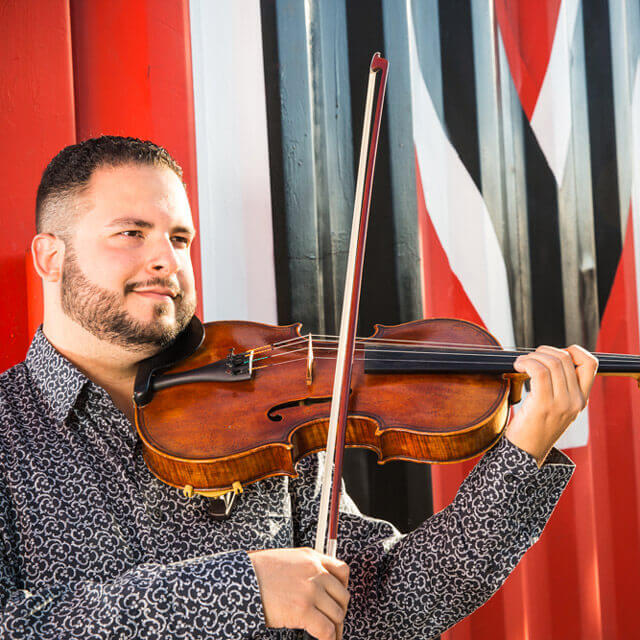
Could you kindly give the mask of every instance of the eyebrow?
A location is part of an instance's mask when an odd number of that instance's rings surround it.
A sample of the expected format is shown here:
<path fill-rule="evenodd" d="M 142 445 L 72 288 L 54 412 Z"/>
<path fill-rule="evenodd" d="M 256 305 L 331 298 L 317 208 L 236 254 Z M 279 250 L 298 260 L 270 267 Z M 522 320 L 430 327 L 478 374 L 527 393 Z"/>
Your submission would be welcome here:
<path fill-rule="evenodd" d="M 154 224 L 146 220 L 130 217 L 121 217 L 110 222 L 106 227 L 113 227 L 132 226 L 140 228 L 150 229 L 154 227 Z M 172 228 L 172 232 L 184 233 L 192 235 L 195 235 L 195 230 L 192 228 L 184 226 L 177 226 Z"/>

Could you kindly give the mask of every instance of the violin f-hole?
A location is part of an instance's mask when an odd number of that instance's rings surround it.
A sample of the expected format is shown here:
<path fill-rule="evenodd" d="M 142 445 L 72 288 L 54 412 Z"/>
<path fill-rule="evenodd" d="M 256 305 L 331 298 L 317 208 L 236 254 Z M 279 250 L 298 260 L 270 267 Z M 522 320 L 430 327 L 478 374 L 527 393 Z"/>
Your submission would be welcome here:
<path fill-rule="evenodd" d="M 309 397 L 275 405 L 267 412 L 267 416 L 271 421 L 278 422 L 283 420 L 284 416 L 280 414 L 280 412 L 290 408 L 302 406 L 310 406 L 318 404 L 325 404 L 331 402 L 331 396 L 324 397 L 319 397 L 315 398 Z"/>

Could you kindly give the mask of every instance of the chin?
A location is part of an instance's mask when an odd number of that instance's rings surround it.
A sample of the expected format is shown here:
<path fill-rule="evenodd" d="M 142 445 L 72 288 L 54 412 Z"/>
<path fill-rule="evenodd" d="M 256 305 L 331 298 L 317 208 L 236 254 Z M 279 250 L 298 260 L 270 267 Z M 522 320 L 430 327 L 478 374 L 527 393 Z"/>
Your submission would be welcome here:
<path fill-rule="evenodd" d="M 146 325 L 159 324 L 164 327 L 176 325 L 175 309 L 171 305 L 163 303 L 156 304 L 146 309 L 137 308 L 128 311 L 129 315 L 138 322 L 142 323 Z"/>
<path fill-rule="evenodd" d="M 165 317 L 157 318 L 158 317 L 148 320 L 142 322 L 150 329 L 156 328 L 160 331 L 165 332 L 169 330 L 176 330 L 177 326 L 177 322 L 175 318 L 171 317 L 171 318 L 164 316 Z"/>

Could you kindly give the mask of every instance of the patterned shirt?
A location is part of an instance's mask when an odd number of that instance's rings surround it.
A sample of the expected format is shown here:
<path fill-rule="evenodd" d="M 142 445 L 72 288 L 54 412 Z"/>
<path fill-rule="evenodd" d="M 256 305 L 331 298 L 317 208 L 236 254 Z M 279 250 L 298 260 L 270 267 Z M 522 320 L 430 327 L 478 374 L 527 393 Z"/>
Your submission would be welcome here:
<path fill-rule="evenodd" d="M 258 584 L 247 551 L 280 547 L 313 546 L 323 455 L 308 456 L 298 464 L 298 478 L 275 477 L 247 486 L 227 521 L 213 519 L 208 499 L 198 496 L 189 499 L 156 479 L 146 467 L 132 426 L 104 389 L 92 383 L 54 348 L 38 330 L 25 361 L 0 375 L 0 637 L 16 639 L 209 639 L 295 639 L 299 632 L 266 629 Z M 573 464 L 556 451 L 540 470 L 533 458 L 504 439 L 481 460 L 462 485 L 453 503 L 405 536 L 388 523 L 362 515 L 346 494 L 343 498 L 339 530 L 339 557 L 349 563 L 351 599 L 345 621 L 344 639 L 428 638 L 448 628 L 490 597 L 540 534 L 571 475 Z"/>

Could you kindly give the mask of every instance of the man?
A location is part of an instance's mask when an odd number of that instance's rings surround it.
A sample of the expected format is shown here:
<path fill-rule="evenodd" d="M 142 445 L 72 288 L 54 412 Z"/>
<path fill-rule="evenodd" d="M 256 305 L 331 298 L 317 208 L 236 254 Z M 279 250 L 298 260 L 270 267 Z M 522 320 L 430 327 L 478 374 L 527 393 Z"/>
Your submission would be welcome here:
<path fill-rule="evenodd" d="M 0 593 L 3 638 L 295 638 L 300 628 L 320 639 L 345 638 L 424 638 L 440 633 L 488 599 L 539 535 L 571 475 L 572 463 L 551 446 L 586 403 L 598 362 L 578 346 L 562 350 L 544 347 L 517 361 L 516 368 L 531 376 L 531 392 L 503 439 L 477 465 L 450 506 L 404 537 L 387 523 L 362 516 L 345 495 L 340 523 L 338 561 L 310 550 L 316 519 L 321 456 L 309 456 L 298 465 L 299 478 L 273 478 L 248 486 L 228 521 L 213 520 L 205 497 L 186 498 L 154 478 L 144 465 L 133 428 L 132 387 L 138 363 L 170 342 L 188 322 L 195 308 L 194 276 L 189 252 L 195 233 L 179 167 L 162 148 L 135 139 L 103 137 L 65 148 L 46 168 L 37 196 L 37 232 L 31 248 L 44 291 L 44 319 L 25 361 L 0 376 L 0 523 L 2 530 Z"/>

